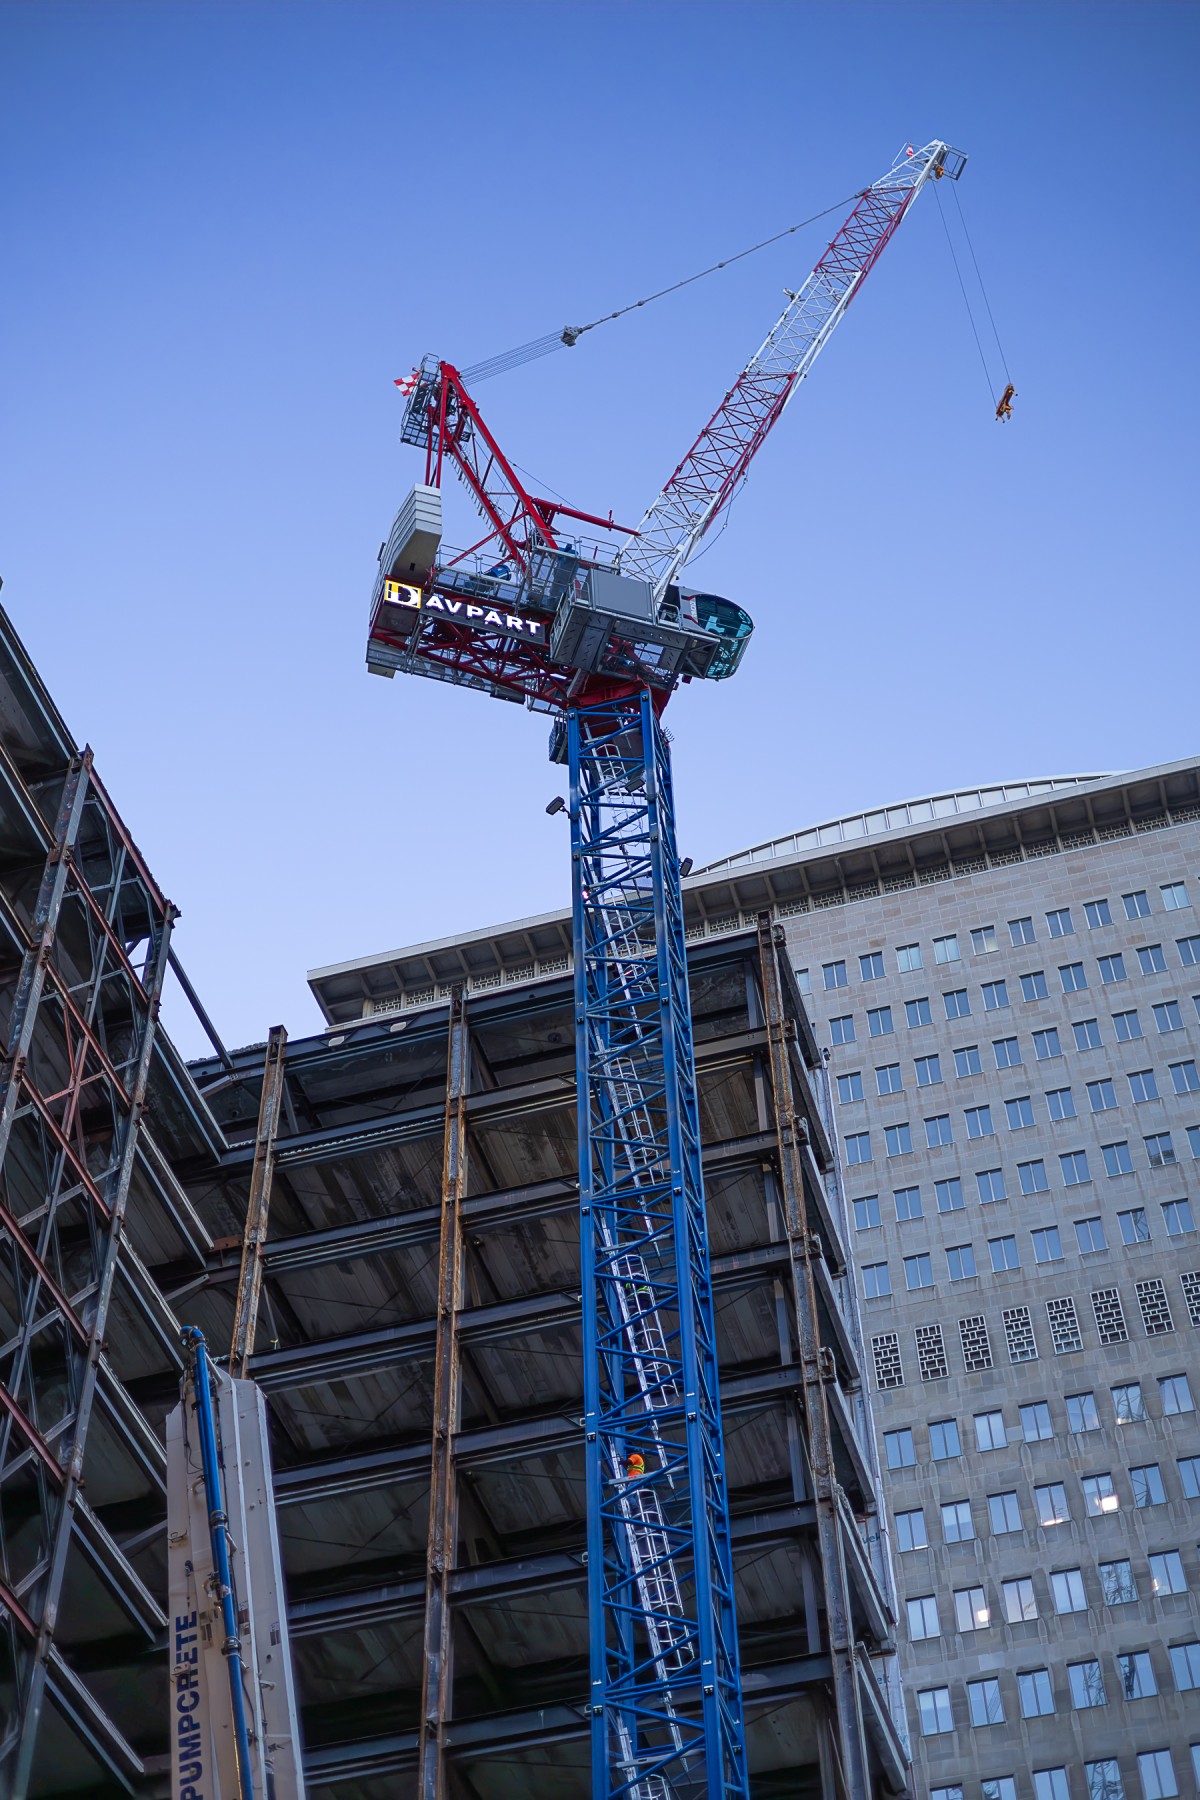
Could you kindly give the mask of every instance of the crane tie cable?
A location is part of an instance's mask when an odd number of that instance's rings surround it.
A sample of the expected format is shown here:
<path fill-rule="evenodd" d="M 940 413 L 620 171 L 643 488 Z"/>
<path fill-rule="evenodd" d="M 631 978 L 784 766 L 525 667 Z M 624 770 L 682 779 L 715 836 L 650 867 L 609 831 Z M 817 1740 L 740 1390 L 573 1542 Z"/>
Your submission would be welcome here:
<path fill-rule="evenodd" d="M 488 359 L 461 372 L 463 380 L 473 385 L 564 347 L 573 347 L 585 333 L 656 301 L 760 251 L 860 199 L 871 190 L 863 189 L 739 252 L 581 326 L 568 326 Z"/>

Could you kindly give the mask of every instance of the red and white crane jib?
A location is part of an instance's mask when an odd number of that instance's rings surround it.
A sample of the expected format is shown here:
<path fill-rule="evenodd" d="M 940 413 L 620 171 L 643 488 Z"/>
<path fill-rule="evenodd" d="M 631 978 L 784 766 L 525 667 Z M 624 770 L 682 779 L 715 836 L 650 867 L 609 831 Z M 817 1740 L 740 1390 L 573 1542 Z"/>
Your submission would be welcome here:
<path fill-rule="evenodd" d="M 812 366 L 921 188 L 932 177 L 960 177 L 967 157 L 939 140 L 917 149 L 908 144 L 885 175 L 862 193 L 829 247 L 739 376 L 642 520 L 637 535 L 621 550 L 621 573 L 650 581 L 659 602 L 730 499 L 760 446 Z"/>
<path fill-rule="evenodd" d="M 372 603 L 367 666 L 386 676 L 402 670 L 473 687 L 553 712 L 586 687 L 611 687 L 613 680 L 642 680 L 666 697 L 684 673 L 723 679 L 739 665 L 752 626 L 746 613 L 718 596 L 667 592 L 746 472 L 750 462 L 813 363 L 921 188 L 932 177 L 960 177 L 966 157 L 937 140 L 917 150 L 909 144 L 881 179 L 862 192 L 835 238 L 718 407 L 635 532 L 528 492 L 479 413 L 456 368 L 431 356 L 398 385 L 407 400 L 401 440 L 426 451 L 425 490 L 416 488 L 401 510 L 382 558 Z M 447 455 L 474 498 L 487 525 L 482 540 L 439 561 L 440 510 L 425 521 L 425 561 L 404 560 L 418 521 L 407 517 L 410 502 L 439 488 Z M 628 539 L 621 550 L 564 541 L 555 521 L 557 513 Z M 388 604 L 388 586 L 408 581 L 412 610 Z"/>
<path fill-rule="evenodd" d="M 520 573 L 528 573 L 530 553 L 540 546 L 554 551 L 558 543 L 550 521 L 554 508 L 543 509 L 527 492 L 487 426 L 455 367 L 431 356 L 424 359 L 409 390 L 401 440 L 426 449 L 426 483 L 440 488 L 444 455 L 450 457 L 491 529 L 484 542 L 496 537 L 498 555 L 511 557 Z M 401 388 L 409 388 L 409 382 L 397 382 Z"/>

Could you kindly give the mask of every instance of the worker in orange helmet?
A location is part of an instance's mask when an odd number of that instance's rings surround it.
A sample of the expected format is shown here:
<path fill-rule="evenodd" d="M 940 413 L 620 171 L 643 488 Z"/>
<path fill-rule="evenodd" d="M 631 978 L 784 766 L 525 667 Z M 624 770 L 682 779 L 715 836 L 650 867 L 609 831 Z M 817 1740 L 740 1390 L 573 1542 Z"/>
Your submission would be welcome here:
<path fill-rule="evenodd" d="M 626 1477 L 631 1480 L 635 1480 L 643 1476 L 645 1472 L 645 1465 L 644 1458 L 640 1452 L 634 1451 L 629 1454 L 626 1459 Z"/>

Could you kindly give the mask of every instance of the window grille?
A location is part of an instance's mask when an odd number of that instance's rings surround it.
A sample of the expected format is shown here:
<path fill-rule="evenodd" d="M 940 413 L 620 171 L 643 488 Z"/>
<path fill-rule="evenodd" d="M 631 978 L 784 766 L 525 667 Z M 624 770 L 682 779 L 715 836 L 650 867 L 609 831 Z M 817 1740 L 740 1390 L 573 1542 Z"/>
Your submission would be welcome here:
<path fill-rule="evenodd" d="M 1091 1297 L 1100 1343 L 1105 1346 L 1128 1340 L 1128 1329 L 1119 1292 L 1115 1287 L 1092 1291 Z"/>
<path fill-rule="evenodd" d="M 1200 1270 L 1181 1273 L 1181 1281 L 1190 1324 L 1194 1327 L 1200 1327 Z"/>
<path fill-rule="evenodd" d="M 1003 1322 L 1010 1361 L 1015 1364 L 1036 1360 L 1038 1353 L 1029 1310 L 1026 1306 L 1003 1309 Z"/>
<path fill-rule="evenodd" d="M 1174 1330 L 1174 1325 L 1167 1298 L 1164 1283 L 1156 1278 L 1136 1282 L 1136 1291 L 1146 1335 L 1160 1335 Z"/>
<path fill-rule="evenodd" d="M 1069 1297 L 1048 1299 L 1046 1305 L 1051 1331 L 1054 1354 L 1063 1354 L 1082 1349 L 1082 1339 L 1074 1301 Z"/>
<path fill-rule="evenodd" d="M 946 1379 L 948 1375 L 948 1363 L 941 1326 L 937 1324 L 915 1327 L 915 1336 L 921 1381 Z"/>
<path fill-rule="evenodd" d="M 959 1319 L 959 1329 L 965 1368 L 968 1373 L 993 1368 L 993 1356 L 985 1318 L 981 1315 Z"/>
<path fill-rule="evenodd" d="M 885 1333 L 872 1338 L 872 1348 L 876 1385 L 879 1390 L 895 1389 L 905 1385 L 897 1333 Z"/>

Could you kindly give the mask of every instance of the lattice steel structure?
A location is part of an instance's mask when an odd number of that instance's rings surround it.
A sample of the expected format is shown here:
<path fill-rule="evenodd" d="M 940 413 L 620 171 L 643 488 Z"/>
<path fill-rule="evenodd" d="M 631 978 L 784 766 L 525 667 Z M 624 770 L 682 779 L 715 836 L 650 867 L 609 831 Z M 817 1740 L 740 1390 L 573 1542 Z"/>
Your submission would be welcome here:
<path fill-rule="evenodd" d="M 211 1243 L 171 1172 L 166 1154 L 216 1143 L 220 1135 L 157 1024 L 174 916 L 97 777 L 90 750 L 76 750 L 5 617 L 0 612 L 0 1022 L 5 1050 L 0 1075 L 0 1549 L 0 1794 L 17 1797 L 102 1782 L 106 1793 L 129 1792 L 145 1773 L 144 1744 L 165 1738 L 162 1719 L 146 1718 L 146 1691 L 159 1692 L 166 1667 L 126 1675 L 162 1644 L 162 1447 L 130 1401 L 130 1383 L 179 1369 L 178 1327 L 142 1261 L 167 1259 L 199 1272 Z"/>
<path fill-rule="evenodd" d="M 576 1036 L 584 1336 L 593 1795 L 658 1800 L 660 1796 L 745 1796 L 747 1779 L 700 1137 L 668 748 L 647 691 L 568 713 L 574 900 Z"/>
<path fill-rule="evenodd" d="M 622 571 L 651 581 L 660 597 L 694 553 L 705 534 L 729 502 L 753 458 L 808 374 L 920 191 L 929 179 L 959 178 L 967 161 L 963 153 L 938 140 L 919 148 L 907 144 L 885 175 L 864 190 L 834 239 L 724 397 L 621 553 Z"/>

